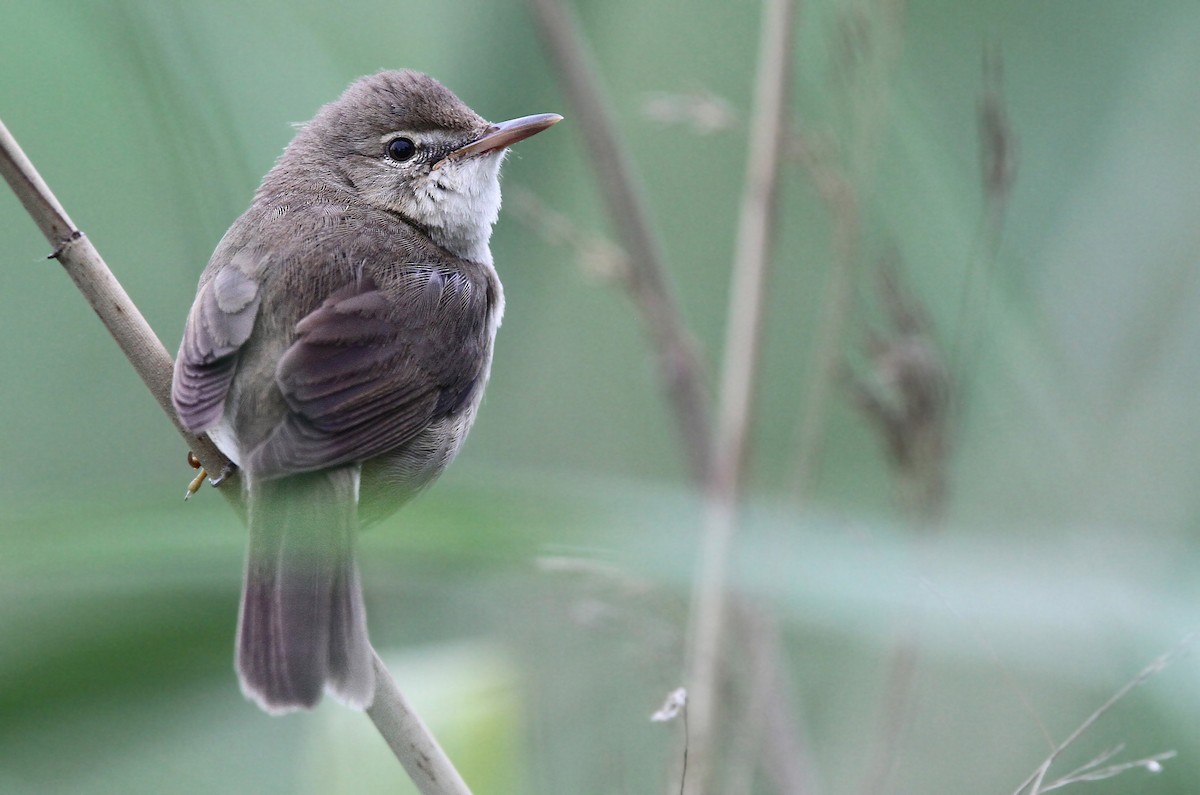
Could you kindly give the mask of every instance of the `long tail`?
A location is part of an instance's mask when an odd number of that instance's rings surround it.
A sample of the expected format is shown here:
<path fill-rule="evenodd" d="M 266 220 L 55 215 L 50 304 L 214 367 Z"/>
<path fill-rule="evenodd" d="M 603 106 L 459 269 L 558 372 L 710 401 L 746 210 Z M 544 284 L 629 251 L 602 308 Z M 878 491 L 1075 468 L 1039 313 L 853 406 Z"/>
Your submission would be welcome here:
<path fill-rule="evenodd" d="M 243 693 L 271 714 L 315 706 L 327 685 L 332 694 L 352 707 L 367 708 L 373 700 L 375 680 L 359 576 L 354 553 L 357 524 L 357 466 L 266 481 L 249 480 L 249 519 L 250 535 L 238 631 L 236 665 Z"/>

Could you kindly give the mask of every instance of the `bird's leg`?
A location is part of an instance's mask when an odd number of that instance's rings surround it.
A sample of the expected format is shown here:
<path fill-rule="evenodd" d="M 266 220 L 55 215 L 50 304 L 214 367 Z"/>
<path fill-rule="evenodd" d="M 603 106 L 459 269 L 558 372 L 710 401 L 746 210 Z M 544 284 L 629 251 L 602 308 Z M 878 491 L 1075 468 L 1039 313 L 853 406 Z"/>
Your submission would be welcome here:
<path fill-rule="evenodd" d="M 199 470 L 197 475 L 191 480 L 186 489 L 184 497 L 185 501 L 189 500 L 200 488 L 207 475 L 206 471 L 202 466 L 199 460 L 191 450 L 187 455 L 187 463 L 194 469 Z"/>
<path fill-rule="evenodd" d="M 200 488 L 207 477 L 208 473 L 193 452 L 189 451 L 187 457 L 188 464 L 194 469 L 199 470 L 197 475 L 191 480 L 185 492 L 185 501 L 189 500 Z M 230 475 L 234 468 L 232 464 L 227 464 L 221 471 L 218 476 L 209 479 L 212 486 L 217 487 Z"/>

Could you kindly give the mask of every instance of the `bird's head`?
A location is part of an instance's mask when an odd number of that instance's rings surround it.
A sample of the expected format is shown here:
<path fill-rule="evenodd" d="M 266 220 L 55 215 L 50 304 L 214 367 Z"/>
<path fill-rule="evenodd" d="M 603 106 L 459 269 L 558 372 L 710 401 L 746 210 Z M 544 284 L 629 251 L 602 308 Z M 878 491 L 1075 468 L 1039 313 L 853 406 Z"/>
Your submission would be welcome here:
<path fill-rule="evenodd" d="M 482 261 L 489 258 L 487 244 L 500 207 L 499 168 L 509 145 L 544 130 L 562 118 L 555 114 L 541 114 L 493 124 L 480 117 L 437 80 L 414 71 L 386 71 L 354 81 L 337 100 L 323 107 L 312 121 L 304 125 L 277 165 L 281 179 L 326 182 L 322 187 L 348 190 L 362 203 L 397 214 L 423 228 L 438 245 L 459 256 Z"/>

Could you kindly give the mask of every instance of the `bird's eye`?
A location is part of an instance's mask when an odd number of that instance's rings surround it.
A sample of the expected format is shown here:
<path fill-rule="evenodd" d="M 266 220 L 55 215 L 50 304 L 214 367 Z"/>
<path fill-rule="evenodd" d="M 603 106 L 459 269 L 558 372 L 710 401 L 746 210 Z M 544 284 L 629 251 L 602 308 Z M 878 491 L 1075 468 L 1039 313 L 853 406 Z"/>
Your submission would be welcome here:
<path fill-rule="evenodd" d="M 410 139 L 405 137 L 399 137 L 391 141 L 387 147 L 387 153 L 390 158 L 397 162 L 403 162 L 409 160 L 416 154 L 417 148 L 416 144 Z"/>

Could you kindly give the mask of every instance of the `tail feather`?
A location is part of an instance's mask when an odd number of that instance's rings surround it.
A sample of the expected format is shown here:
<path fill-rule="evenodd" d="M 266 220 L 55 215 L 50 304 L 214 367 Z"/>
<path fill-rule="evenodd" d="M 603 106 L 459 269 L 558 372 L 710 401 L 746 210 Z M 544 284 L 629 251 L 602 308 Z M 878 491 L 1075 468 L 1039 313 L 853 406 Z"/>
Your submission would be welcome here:
<path fill-rule="evenodd" d="M 249 515 L 250 537 L 238 634 L 236 665 L 244 694 L 272 714 L 315 706 L 327 685 L 334 695 L 360 709 L 370 705 L 374 692 L 374 677 L 360 584 L 354 554 L 358 469 L 344 468 L 265 481 L 249 480 Z"/>
<path fill-rule="evenodd" d="M 332 620 L 330 625 L 328 685 L 334 694 L 349 706 L 364 709 L 372 705 L 375 683 L 373 656 L 367 633 L 366 619 L 358 568 L 352 563 L 341 572 L 333 593 Z"/>

